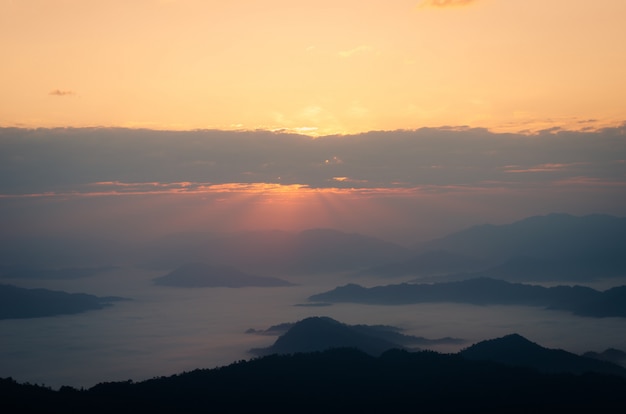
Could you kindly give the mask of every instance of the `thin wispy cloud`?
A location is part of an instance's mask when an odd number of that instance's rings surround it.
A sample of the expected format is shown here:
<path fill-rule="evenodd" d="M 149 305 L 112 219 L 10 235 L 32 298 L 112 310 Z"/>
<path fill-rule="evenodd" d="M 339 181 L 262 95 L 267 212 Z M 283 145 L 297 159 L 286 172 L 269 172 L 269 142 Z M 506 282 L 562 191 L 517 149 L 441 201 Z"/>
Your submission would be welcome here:
<path fill-rule="evenodd" d="M 509 173 L 524 173 L 547 172 L 553 172 L 562 171 L 586 164 L 587 163 L 581 162 L 576 162 L 574 163 L 549 163 L 527 167 L 523 167 L 516 165 L 506 166 L 505 171 Z"/>
<path fill-rule="evenodd" d="M 73 96 L 77 93 L 71 90 L 68 90 L 54 89 L 49 92 L 49 95 L 54 96 L 64 97 L 65 96 Z"/>
<path fill-rule="evenodd" d="M 445 8 L 467 6 L 478 2 L 478 0 L 426 0 L 419 5 L 422 7 L 441 8 Z"/>
<path fill-rule="evenodd" d="M 373 50 L 372 49 L 371 47 L 366 45 L 360 45 L 360 46 L 347 50 L 339 51 L 338 55 L 343 58 L 348 58 L 367 53 Z"/>

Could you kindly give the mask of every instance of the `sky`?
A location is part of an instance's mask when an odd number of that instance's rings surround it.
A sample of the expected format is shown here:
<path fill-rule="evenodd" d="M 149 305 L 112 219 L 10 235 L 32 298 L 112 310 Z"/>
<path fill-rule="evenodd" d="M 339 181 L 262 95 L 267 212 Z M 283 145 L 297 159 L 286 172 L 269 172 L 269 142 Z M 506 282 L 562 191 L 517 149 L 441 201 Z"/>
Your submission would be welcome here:
<path fill-rule="evenodd" d="M 319 0 L 315 2 L 284 0 L 132 0 L 0 0 L 0 49 L 3 55 L 0 82 L 0 125 L 23 127 L 74 127 L 95 126 L 185 130 L 194 129 L 287 130 L 311 135 L 350 134 L 370 131 L 465 125 L 514 132 L 559 127 L 574 129 L 620 125 L 626 117 L 626 54 L 624 50 L 626 3 L 621 0 L 393 0 Z"/>
<path fill-rule="evenodd" d="M 406 243 L 436 237 L 474 224 L 511 222 L 531 215 L 553 213 L 626 215 L 626 56 L 624 52 L 626 2 L 619 0 L 455 0 L 333 1 L 59 0 L 0 0 L 0 184 L 0 223 L 5 236 L 77 233 L 140 237 L 189 230 L 299 229 L 329 227 L 375 235 Z"/>

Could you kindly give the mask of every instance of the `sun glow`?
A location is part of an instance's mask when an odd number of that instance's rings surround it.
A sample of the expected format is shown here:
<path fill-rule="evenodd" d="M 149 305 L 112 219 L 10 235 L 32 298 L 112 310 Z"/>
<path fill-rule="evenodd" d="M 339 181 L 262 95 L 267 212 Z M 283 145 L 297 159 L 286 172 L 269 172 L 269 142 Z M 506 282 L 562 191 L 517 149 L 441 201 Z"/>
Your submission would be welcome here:
<path fill-rule="evenodd" d="M 283 185 L 275 183 L 233 183 L 219 184 L 184 182 L 165 183 L 153 182 L 134 183 L 113 181 L 91 183 L 80 191 L 60 192 L 46 192 L 37 194 L 1 195 L 2 199 L 16 204 L 29 201 L 49 212 L 38 223 L 30 222 L 28 228 L 50 231 L 70 231 L 76 228 L 106 234 L 113 231 L 131 232 L 145 237 L 176 232 L 186 229 L 211 229 L 215 231 L 240 231 L 276 229 L 294 231 L 323 227 L 329 227 L 353 231 L 365 221 L 374 223 L 378 218 L 387 216 L 386 225 L 393 228 L 393 207 L 380 202 L 379 198 L 411 198 L 421 190 L 417 189 L 359 188 L 315 188 L 300 184 Z M 17 218 L 12 225 L 24 229 L 26 225 Z M 78 213 L 70 213 L 79 206 Z"/>

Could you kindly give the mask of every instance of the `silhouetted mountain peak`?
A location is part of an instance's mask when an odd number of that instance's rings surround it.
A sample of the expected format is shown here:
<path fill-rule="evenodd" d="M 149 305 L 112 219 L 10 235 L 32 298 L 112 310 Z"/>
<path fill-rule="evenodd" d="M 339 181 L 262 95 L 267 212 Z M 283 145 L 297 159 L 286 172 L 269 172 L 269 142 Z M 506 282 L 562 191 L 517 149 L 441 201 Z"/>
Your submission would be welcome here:
<path fill-rule="evenodd" d="M 388 349 L 398 347 L 394 343 L 356 331 L 349 326 L 328 317 L 309 317 L 296 323 L 269 348 L 264 350 L 254 350 L 251 352 L 259 354 L 306 352 L 321 351 L 332 348 L 351 347 L 360 349 L 370 354 L 377 355 Z"/>
<path fill-rule="evenodd" d="M 482 355 L 487 356 L 495 356 L 501 354 L 506 354 L 506 355 L 515 353 L 520 354 L 526 354 L 530 352 L 536 353 L 544 348 L 539 345 L 516 333 L 512 333 L 503 337 L 482 341 L 467 348 L 461 351 L 464 356 L 477 357 Z"/>
<path fill-rule="evenodd" d="M 333 348 L 357 348 L 371 355 L 379 355 L 388 349 L 409 347 L 413 348 L 417 345 L 427 345 L 435 343 L 463 343 L 461 339 L 453 338 L 430 339 L 402 334 L 398 328 L 384 325 L 348 325 L 327 317 L 316 316 L 306 318 L 293 324 L 289 324 L 289 329 L 279 337 L 271 347 L 263 349 L 254 349 L 250 352 L 259 355 L 265 355 L 275 353 L 283 354 L 301 352 L 321 351 Z"/>
<path fill-rule="evenodd" d="M 515 366 L 522 366 L 535 369 L 544 372 L 568 372 L 573 373 L 598 372 L 626 376 L 626 370 L 615 364 L 584 357 L 562 350 L 545 348 L 529 340 L 518 334 L 511 334 L 503 337 L 482 341 L 459 352 L 463 357 L 472 360 L 481 360 L 497 362 Z"/>

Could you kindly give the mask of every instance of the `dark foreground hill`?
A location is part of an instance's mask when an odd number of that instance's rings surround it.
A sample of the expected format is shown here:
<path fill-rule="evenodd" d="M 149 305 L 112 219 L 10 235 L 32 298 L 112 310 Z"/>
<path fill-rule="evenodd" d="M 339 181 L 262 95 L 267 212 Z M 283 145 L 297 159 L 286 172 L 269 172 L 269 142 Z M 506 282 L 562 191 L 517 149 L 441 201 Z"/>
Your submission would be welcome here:
<path fill-rule="evenodd" d="M 373 356 L 378 356 L 391 349 L 400 349 L 413 350 L 438 344 L 458 344 L 465 341 L 453 338 L 431 339 L 402 334 L 400 328 L 376 325 L 348 325 L 327 317 L 309 317 L 292 324 L 282 324 L 269 330 L 284 329 L 273 345 L 267 348 L 255 349 L 250 351 L 256 355 L 287 354 L 323 351 L 334 348 L 354 348 Z M 589 372 L 617 375 L 626 378 L 626 369 L 611 361 L 601 360 L 584 355 L 582 356 L 559 349 L 546 348 L 529 340 L 518 334 L 511 334 L 503 337 L 481 341 L 459 352 L 465 359 L 497 362 L 509 365 L 530 368 L 546 373 L 564 373 L 583 374 Z M 621 352 L 613 349 L 613 354 Z"/>
<path fill-rule="evenodd" d="M 626 378 L 626 369 L 612 362 L 592 358 L 585 355 L 581 356 L 559 349 L 551 349 L 545 348 L 517 334 L 512 334 L 499 338 L 486 340 L 473 345 L 459 352 L 465 359 L 491 361 L 514 366 L 532 368 L 545 373 L 568 373 L 583 374 L 587 372 L 593 372 L 618 375 Z"/>
<path fill-rule="evenodd" d="M 382 413 L 485 413 L 626 412 L 626 380 L 621 377 L 597 374 L 545 374 L 534 370 L 507 366 L 496 363 L 466 360 L 461 355 L 448 355 L 426 352 L 388 351 L 376 358 L 357 350 L 343 348 L 308 354 L 273 355 L 210 370 L 201 370 L 135 383 L 131 381 L 99 384 L 87 390 L 77 390 L 66 386 L 55 392 L 44 387 L 17 383 L 11 379 L 0 380 L 0 397 L 4 412 L 71 413 L 135 413 L 139 412 L 160 413 L 232 413 L 255 412 L 290 413 Z"/>

